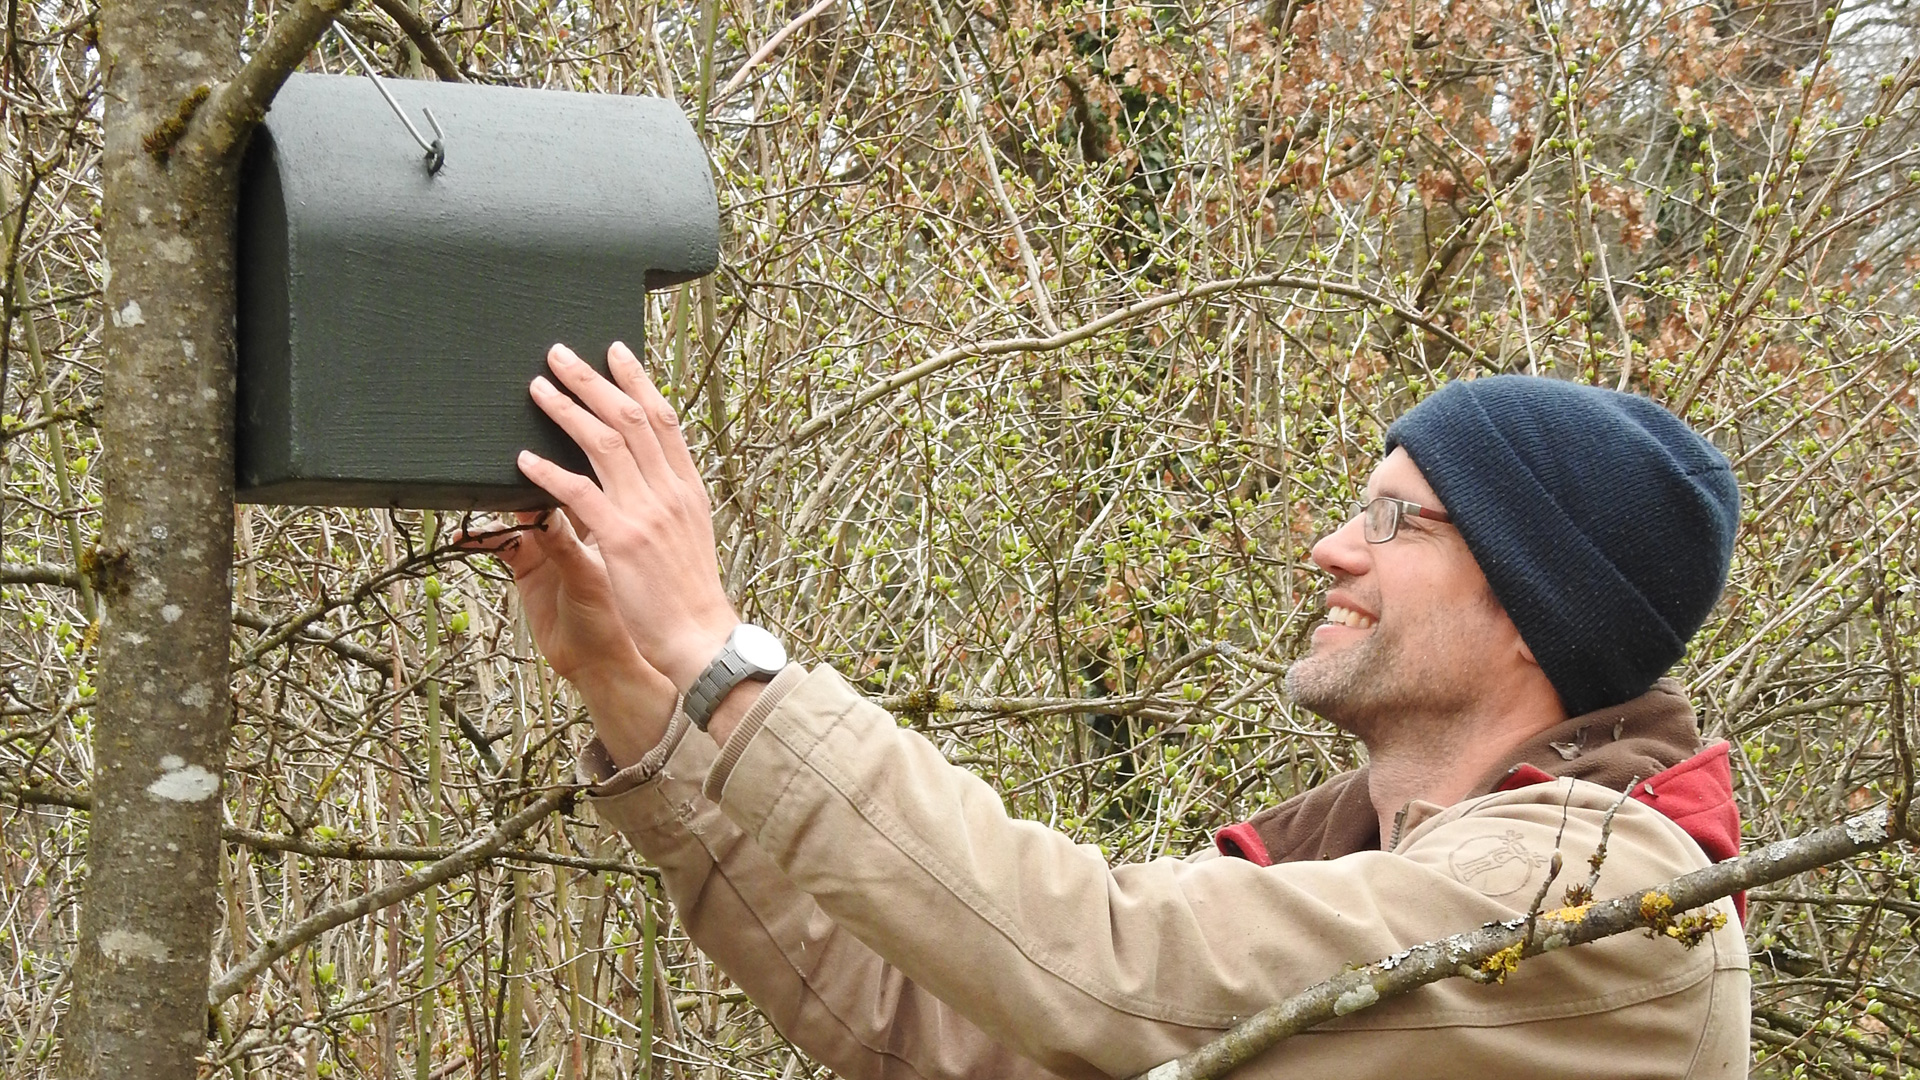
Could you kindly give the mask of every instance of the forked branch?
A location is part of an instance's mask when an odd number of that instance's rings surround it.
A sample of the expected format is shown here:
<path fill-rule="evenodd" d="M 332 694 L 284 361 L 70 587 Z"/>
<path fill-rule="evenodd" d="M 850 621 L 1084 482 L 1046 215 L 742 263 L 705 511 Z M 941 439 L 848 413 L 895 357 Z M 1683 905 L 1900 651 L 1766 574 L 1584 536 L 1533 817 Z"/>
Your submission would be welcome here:
<path fill-rule="evenodd" d="M 300 0 L 279 12 L 271 30 L 235 78 L 213 88 L 180 138 L 172 154 L 213 168 L 225 165 L 244 146 L 254 127 L 263 119 L 270 102 L 291 73 L 305 59 L 350 0 Z"/>

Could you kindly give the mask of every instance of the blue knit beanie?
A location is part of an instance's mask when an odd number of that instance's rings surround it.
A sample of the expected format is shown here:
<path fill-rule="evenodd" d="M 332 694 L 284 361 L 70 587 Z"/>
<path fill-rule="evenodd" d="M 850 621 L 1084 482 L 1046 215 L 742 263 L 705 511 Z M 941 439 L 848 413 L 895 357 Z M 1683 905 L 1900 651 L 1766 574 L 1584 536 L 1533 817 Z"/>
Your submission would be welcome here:
<path fill-rule="evenodd" d="M 1723 591 L 1739 520 L 1739 490 L 1726 457 L 1674 415 L 1642 397 L 1542 377 L 1499 376 L 1451 383 L 1409 411 L 1388 429 L 1387 450 L 1403 445 L 1445 506 L 1501 603 L 1572 716 L 1617 704 L 1642 694 L 1677 661 Z"/>

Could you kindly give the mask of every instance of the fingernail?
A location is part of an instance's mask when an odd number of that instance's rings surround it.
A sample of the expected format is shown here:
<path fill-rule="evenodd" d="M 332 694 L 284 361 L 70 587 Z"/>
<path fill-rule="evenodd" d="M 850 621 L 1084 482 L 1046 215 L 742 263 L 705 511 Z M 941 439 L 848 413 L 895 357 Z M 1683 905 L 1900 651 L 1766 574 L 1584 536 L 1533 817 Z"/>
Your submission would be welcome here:
<path fill-rule="evenodd" d="M 555 394 L 557 392 L 551 383 L 543 376 L 537 376 L 531 383 L 532 390 L 536 393 Z"/>
<path fill-rule="evenodd" d="M 574 364 L 583 363 L 578 358 L 568 347 L 563 344 L 556 343 L 550 351 L 550 357 L 567 364 Z"/>

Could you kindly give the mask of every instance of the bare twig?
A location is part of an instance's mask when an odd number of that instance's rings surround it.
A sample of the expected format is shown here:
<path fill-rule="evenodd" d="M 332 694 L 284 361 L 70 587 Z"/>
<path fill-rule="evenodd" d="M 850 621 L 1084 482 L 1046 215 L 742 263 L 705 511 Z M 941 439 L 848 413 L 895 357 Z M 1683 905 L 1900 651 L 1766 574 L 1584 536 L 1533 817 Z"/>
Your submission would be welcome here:
<path fill-rule="evenodd" d="M 999 157 L 988 135 L 972 90 L 966 83 L 968 74 L 956 48 L 952 29 L 947 27 L 947 51 L 954 65 L 955 88 L 979 149 L 992 193 L 1013 235 L 1025 269 L 1037 319 L 1047 335 L 1058 336 L 1060 329 L 1054 317 L 1050 295 L 1039 263 L 1024 227 L 1001 178 Z M 941 16 L 943 20 L 948 16 L 943 9 Z"/>
<path fill-rule="evenodd" d="M 1920 902 L 1879 895 L 1864 896 L 1830 895 L 1791 892 L 1782 890 L 1754 890 L 1749 892 L 1749 901 L 1766 903 L 1796 904 L 1820 907 L 1880 907 L 1913 919 L 1920 919 Z"/>
<path fill-rule="evenodd" d="M 468 81 L 429 26 L 418 13 L 401 0 L 372 0 L 373 4 L 389 17 L 403 31 L 418 50 L 424 63 L 443 81 L 457 83 Z"/>
<path fill-rule="evenodd" d="M 393 675 L 393 658 L 338 637 L 306 632 L 303 627 L 286 640 L 318 646 L 379 673 L 390 680 Z M 236 607 L 232 617 L 236 624 L 254 630 L 264 632 L 275 629 L 273 621 L 257 612 Z"/>
<path fill-rule="evenodd" d="M 1909 839 L 1915 838 L 1916 822 L 1912 812 L 1915 795 L 1916 771 L 1915 753 L 1906 710 L 1906 680 L 1901 659 L 1901 648 L 1894 620 L 1898 607 L 1888 602 L 1888 589 L 1881 587 L 1875 591 L 1873 602 L 1888 673 L 1888 720 L 1899 777 L 1899 787 L 1893 798 L 1892 821 L 1894 829 Z"/>
<path fill-rule="evenodd" d="M 80 573 L 70 568 L 45 564 L 0 564 L 0 584 L 36 584 L 57 586 L 72 589 L 79 589 L 81 581 Z"/>
<path fill-rule="evenodd" d="M 1629 781 L 1609 808 L 1603 819 L 1598 843 L 1588 861 L 1590 870 L 1587 880 L 1583 884 L 1568 888 L 1566 899 L 1570 906 L 1590 902 L 1597 894 L 1599 879 L 1607 857 L 1611 826 L 1618 811 L 1641 780 L 1637 774 Z"/>
<path fill-rule="evenodd" d="M 308 835 L 275 834 L 228 825 L 222 828 L 222 839 L 228 843 L 259 851 L 301 854 L 309 857 L 368 862 L 427 862 L 460 856 L 464 848 L 457 845 L 382 845 L 351 838 L 317 839 Z M 657 877 L 657 869 L 614 858 L 590 858 L 530 848 L 504 848 L 487 855 L 485 861 L 506 861 L 556 866 L 591 872 Z M 92 810 L 92 797 L 86 791 L 54 784 L 11 783 L 0 780 L 0 799 L 24 806 L 59 806 L 82 811 Z"/>
<path fill-rule="evenodd" d="M 217 1006 L 278 959 L 289 954 L 327 930 L 402 901 L 422 891 L 477 868 L 572 797 L 576 789 L 568 787 L 548 791 L 488 833 L 461 846 L 452 855 L 379 888 L 309 915 L 267 942 L 215 979 L 209 989 L 209 1005 Z"/>
<path fill-rule="evenodd" d="M 311 857 L 363 861 L 426 862 L 453 857 L 461 852 L 462 847 L 443 845 L 375 845 L 352 839 L 317 840 L 311 837 L 268 833 L 228 826 L 222 830 L 224 840 L 253 850 L 296 853 Z M 605 872 L 639 876 L 657 876 L 657 870 L 620 859 L 590 858 L 525 848 L 501 849 L 488 857 L 488 861 L 512 861 L 565 867 L 593 872 Z"/>
<path fill-rule="evenodd" d="M 969 358 L 1056 351 L 1165 308 L 1228 293 L 1268 288 L 1286 288 L 1330 293 L 1382 307 L 1436 335 L 1470 357 L 1482 355 L 1452 331 L 1406 303 L 1354 284 L 1278 273 L 1217 280 L 1149 297 L 1069 330 L 1039 338 L 1028 337 L 999 339 L 957 346 L 878 381 L 802 425 L 785 441 L 790 448 L 803 444 L 835 426 L 842 418 L 888 395 Z"/>
<path fill-rule="evenodd" d="M 731 76 L 726 84 L 714 95 L 711 104 L 716 104 L 728 97 L 743 84 L 751 73 L 780 47 L 788 38 L 834 5 L 838 0 L 818 0 L 815 4 L 795 18 L 772 36 Z M 383 0 L 383 8 L 385 3 L 395 0 Z"/>

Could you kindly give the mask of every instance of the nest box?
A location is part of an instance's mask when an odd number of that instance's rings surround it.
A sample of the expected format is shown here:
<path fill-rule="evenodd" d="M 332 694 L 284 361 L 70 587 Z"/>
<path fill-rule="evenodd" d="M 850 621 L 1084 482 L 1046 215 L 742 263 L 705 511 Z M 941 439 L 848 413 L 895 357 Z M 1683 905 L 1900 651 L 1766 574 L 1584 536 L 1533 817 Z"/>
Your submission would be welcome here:
<path fill-rule="evenodd" d="M 563 341 L 604 372 L 606 348 L 616 339 L 642 350 L 646 291 L 705 275 L 718 263 L 718 208 L 706 154 L 679 108 L 662 99 L 425 82 L 389 83 L 416 126 L 428 109 L 444 138 L 444 161 L 431 173 L 413 137 L 369 78 L 300 74 L 288 79 L 249 148 L 242 174 L 238 261 L 237 499 L 262 503 L 512 509 L 550 505 L 550 499 L 518 474 L 514 457 L 524 447 L 586 472 L 584 456 L 532 403 L 526 390 L 553 342 Z"/>

